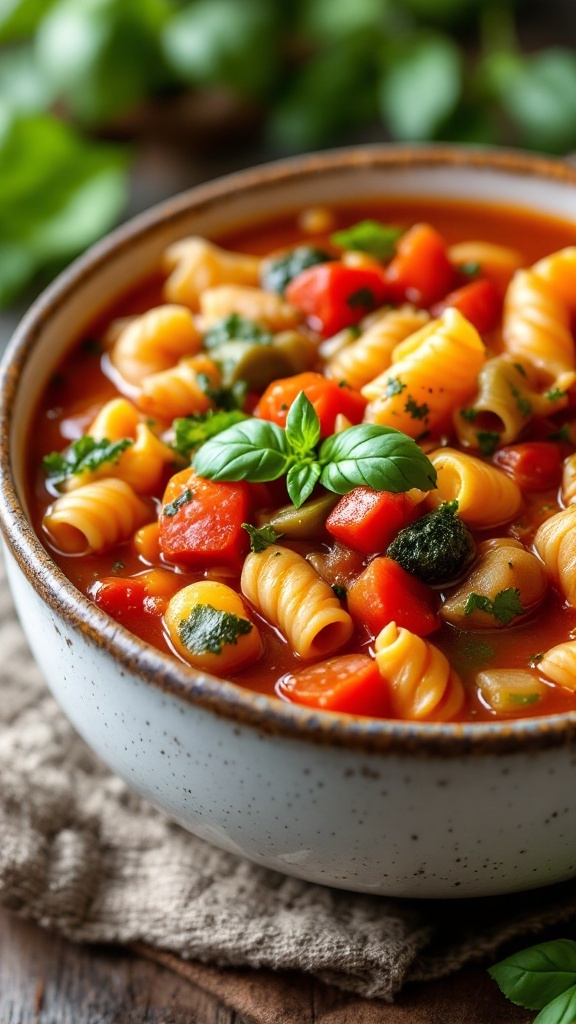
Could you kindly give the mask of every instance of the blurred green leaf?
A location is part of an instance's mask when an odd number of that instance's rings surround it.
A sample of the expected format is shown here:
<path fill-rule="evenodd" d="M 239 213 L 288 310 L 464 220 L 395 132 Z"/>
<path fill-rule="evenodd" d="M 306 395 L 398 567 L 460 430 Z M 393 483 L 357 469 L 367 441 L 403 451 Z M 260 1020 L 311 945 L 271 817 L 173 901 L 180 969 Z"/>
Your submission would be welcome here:
<path fill-rule="evenodd" d="M 556 47 L 530 56 L 523 56 L 519 54 L 501 53 L 489 55 L 483 63 L 480 74 L 484 85 L 519 129 L 521 142 L 529 147 L 556 152 L 562 152 L 576 144 L 576 52 Z"/>
<path fill-rule="evenodd" d="M 132 108 L 143 99 L 160 91 L 170 82 L 160 46 L 160 31 L 171 10 L 167 0 L 59 0 L 39 26 L 36 41 L 36 55 L 39 66 L 55 95 L 65 103 L 67 109 L 81 122 L 91 125 L 114 120 Z"/>
<path fill-rule="evenodd" d="M 197 0 L 195 4 L 188 5 L 171 19 L 163 33 L 164 52 L 170 67 L 185 81 L 194 84 L 223 84 L 248 95 L 258 95 L 268 88 L 275 77 L 278 69 L 280 36 L 278 26 L 276 5 L 266 0 Z"/>
<path fill-rule="evenodd" d="M 361 30 L 367 29 L 377 33 L 379 28 L 385 28 L 394 0 L 342 0 L 309 0 L 305 3 L 302 19 L 302 30 L 324 43 L 327 39 L 344 37 Z"/>
<path fill-rule="evenodd" d="M 31 45 L 25 45 L 8 51 L 2 54 L 0 61 L 0 100 L 12 109 L 18 111 L 38 112 L 48 109 L 52 100 L 51 94 L 34 58 L 33 51 Z"/>
<path fill-rule="evenodd" d="M 36 272 L 70 258 L 89 245 L 110 228 L 117 218 L 126 200 L 126 155 L 117 148 L 89 143 L 59 121 L 46 115 L 19 115 L 0 108 L 0 282 L 0 305 L 7 304 Z"/>
<path fill-rule="evenodd" d="M 2 0 L 0 7 L 0 44 L 22 38 L 32 34 L 46 13 L 55 2 L 55 0 Z"/>
<path fill-rule="evenodd" d="M 454 113 L 462 93 L 462 62 L 458 47 L 447 37 L 439 35 L 421 36 L 406 42 L 403 47 L 396 48 L 381 78 L 379 89 L 380 104 L 383 117 L 394 137 L 404 140 L 425 140 L 434 138 L 443 122 Z"/>

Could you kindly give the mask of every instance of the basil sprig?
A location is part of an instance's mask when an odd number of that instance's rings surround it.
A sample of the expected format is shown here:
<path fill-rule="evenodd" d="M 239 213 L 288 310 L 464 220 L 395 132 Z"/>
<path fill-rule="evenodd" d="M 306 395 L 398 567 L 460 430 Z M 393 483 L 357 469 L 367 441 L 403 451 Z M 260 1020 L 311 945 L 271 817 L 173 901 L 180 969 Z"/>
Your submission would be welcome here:
<path fill-rule="evenodd" d="M 211 480 L 261 482 L 272 481 L 286 475 L 288 495 L 298 509 L 310 495 L 318 482 L 333 493 L 344 494 L 361 485 L 366 485 L 376 490 L 402 492 L 415 488 L 429 490 L 436 486 L 436 470 L 414 440 L 394 428 L 372 424 L 353 426 L 328 438 L 318 447 L 320 439 L 320 425 L 317 414 L 304 392 L 300 392 L 289 411 L 285 429 L 273 423 L 255 418 L 246 420 L 231 427 L 206 442 L 194 457 L 193 465 L 197 474 Z"/>
<path fill-rule="evenodd" d="M 576 1018 L 576 942 L 568 939 L 557 939 L 530 947 L 514 954 L 489 969 L 489 973 L 499 986 L 504 995 L 514 1003 L 525 1008 L 540 1011 L 533 1024 L 566 1024 Z"/>

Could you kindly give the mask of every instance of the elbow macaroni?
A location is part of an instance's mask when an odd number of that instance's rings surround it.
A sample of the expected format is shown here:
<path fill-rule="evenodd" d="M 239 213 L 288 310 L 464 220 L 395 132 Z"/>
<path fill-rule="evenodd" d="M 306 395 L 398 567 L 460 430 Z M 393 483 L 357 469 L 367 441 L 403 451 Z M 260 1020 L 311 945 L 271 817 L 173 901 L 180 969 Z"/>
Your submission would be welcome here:
<path fill-rule="evenodd" d="M 190 310 L 183 306 L 175 305 L 165 305 L 150 310 L 134 319 L 122 330 L 111 351 L 110 358 L 112 364 L 126 381 L 134 385 L 140 384 L 147 376 L 167 369 L 183 356 L 196 354 L 201 349 L 201 336 L 196 326 Z"/>
<path fill-rule="evenodd" d="M 377 377 L 390 366 L 393 351 L 397 345 L 422 327 L 429 319 L 429 315 L 423 311 L 406 306 L 396 310 L 388 311 L 362 333 L 356 341 L 344 347 L 329 360 L 326 366 L 326 374 L 337 381 L 344 380 L 351 387 L 359 390 Z"/>
<path fill-rule="evenodd" d="M 114 478 L 106 478 L 83 486 L 58 498 L 49 508 L 43 520 L 43 526 L 57 549 L 67 554 L 87 554 L 102 551 L 131 538 L 135 531 L 147 521 L 153 518 L 153 509 L 142 501 L 125 481 Z"/>
<path fill-rule="evenodd" d="M 497 468 L 475 457 L 447 447 L 431 453 L 429 457 L 438 474 L 437 489 L 429 492 L 427 502 L 434 508 L 447 501 L 458 500 L 458 514 L 468 525 L 483 528 L 498 526 L 512 520 L 518 513 L 522 505 L 522 494 L 517 484 Z"/>
<path fill-rule="evenodd" d="M 201 237 L 191 237 L 180 240 L 169 247 L 164 254 L 164 268 L 171 273 L 164 286 L 164 295 L 168 302 L 182 303 L 195 311 L 199 310 L 201 296 L 205 290 L 223 284 L 258 285 L 261 259 L 247 254 L 228 251 Z"/>

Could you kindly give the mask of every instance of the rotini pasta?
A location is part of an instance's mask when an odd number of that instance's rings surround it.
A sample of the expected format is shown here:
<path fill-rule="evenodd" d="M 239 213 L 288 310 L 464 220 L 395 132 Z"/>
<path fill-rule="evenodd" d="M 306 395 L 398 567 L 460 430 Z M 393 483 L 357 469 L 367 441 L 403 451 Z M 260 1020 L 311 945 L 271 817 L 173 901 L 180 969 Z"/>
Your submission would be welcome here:
<path fill-rule="evenodd" d="M 201 349 L 201 336 L 196 326 L 190 310 L 183 306 L 175 305 L 164 305 L 153 309 L 132 320 L 120 333 L 110 353 L 111 362 L 124 379 L 131 384 L 138 385 L 149 375 L 160 372 L 172 366 L 183 356 L 196 354 Z"/>
<path fill-rule="evenodd" d="M 497 468 L 477 458 L 448 447 L 433 451 L 429 457 L 438 474 L 437 489 L 430 492 L 427 501 L 431 507 L 437 507 L 444 502 L 458 500 L 458 513 L 468 525 L 483 528 L 498 526 L 511 521 L 518 513 L 522 505 L 522 494 L 517 484 Z"/>
<path fill-rule="evenodd" d="M 145 504 L 125 481 L 113 478 L 105 478 L 79 488 L 58 498 L 48 509 L 43 520 L 43 527 L 57 549 L 68 554 L 86 554 L 102 551 L 126 540 L 145 522 L 153 518 L 154 513 L 152 507 Z"/>
<path fill-rule="evenodd" d="M 544 653 L 537 666 L 539 672 L 546 678 L 559 685 L 571 690 L 576 690 L 576 641 L 570 640 L 550 648 Z"/>
<path fill-rule="evenodd" d="M 338 650 L 351 636 L 353 629 L 352 618 L 343 608 L 331 589 L 301 555 L 280 545 L 271 545 L 262 552 L 249 554 L 245 561 L 241 578 L 241 591 L 263 616 L 284 634 L 301 658 L 321 657 Z"/>
<path fill-rule="evenodd" d="M 168 302 L 182 303 L 195 311 L 199 309 L 200 297 L 205 290 L 223 284 L 258 285 L 261 259 L 247 254 L 230 252 L 221 248 L 201 237 L 190 237 L 173 244 L 164 253 L 164 268 L 170 272 L 164 287 L 164 295 Z"/>
<path fill-rule="evenodd" d="M 546 566 L 551 576 L 571 606 L 576 606 L 576 505 L 571 505 L 548 518 L 538 529 L 534 538 L 534 548 Z"/>
<path fill-rule="evenodd" d="M 375 642 L 375 656 L 381 675 L 390 684 L 392 710 L 396 717 L 403 719 L 446 721 L 457 715 L 464 702 L 464 691 L 461 680 L 440 650 L 426 640 L 391 622 L 379 634 Z"/>
<path fill-rule="evenodd" d="M 409 306 L 404 306 L 397 310 L 388 311 L 361 334 L 358 340 L 340 350 L 327 362 L 325 371 L 327 375 L 337 380 L 345 380 L 349 386 L 359 390 L 377 377 L 390 366 L 393 351 L 399 343 L 422 327 L 430 319 L 427 313 Z"/>
<path fill-rule="evenodd" d="M 204 412 L 213 407 L 214 403 L 208 392 L 219 387 L 221 382 L 220 375 L 215 363 L 208 356 L 200 355 L 192 358 L 182 360 L 172 368 L 145 378 L 142 382 L 136 401 L 139 408 L 148 415 L 169 421 L 175 418 Z"/>
<path fill-rule="evenodd" d="M 473 391 L 477 375 L 485 360 L 485 348 L 477 331 L 456 309 L 450 308 L 437 320 L 431 322 L 397 346 L 393 353 L 393 365 L 360 390 L 369 401 L 365 421 L 394 427 L 414 437 L 437 426 Z"/>

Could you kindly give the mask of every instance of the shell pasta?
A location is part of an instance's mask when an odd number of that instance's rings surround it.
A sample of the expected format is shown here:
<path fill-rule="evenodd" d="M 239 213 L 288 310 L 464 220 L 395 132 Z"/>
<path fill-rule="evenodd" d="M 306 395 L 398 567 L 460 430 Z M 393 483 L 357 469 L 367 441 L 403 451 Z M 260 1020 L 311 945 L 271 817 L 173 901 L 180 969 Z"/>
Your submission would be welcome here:
<path fill-rule="evenodd" d="M 274 222 L 236 230 L 220 240 L 186 237 L 167 246 L 154 273 L 95 322 L 62 361 L 37 406 L 30 434 L 29 502 L 36 530 L 62 570 L 102 611 L 177 662 L 185 684 L 194 672 L 208 673 L 318 714 L 348 714 L 422 723 L 471 723 L 576 711 L 576 418 L 575 388 L 576 256 L 573 226 L 518 210 L 394 197 L 375 204 L 323 209 L 320 220 L 291 212 Z"/>

